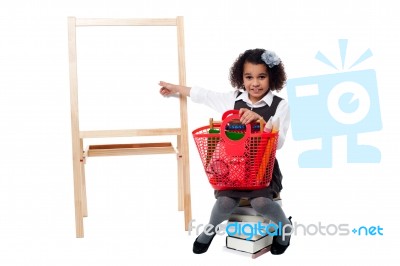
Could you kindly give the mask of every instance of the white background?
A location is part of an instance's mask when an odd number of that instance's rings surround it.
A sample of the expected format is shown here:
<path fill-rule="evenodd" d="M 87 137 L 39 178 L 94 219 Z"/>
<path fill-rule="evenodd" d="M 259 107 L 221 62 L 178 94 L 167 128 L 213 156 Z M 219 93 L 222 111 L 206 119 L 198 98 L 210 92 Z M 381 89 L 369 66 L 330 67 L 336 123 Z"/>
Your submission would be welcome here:
<path fill-rule="evenodd" d="M 392 1 L 122 1 L 67 1 L 1 1 L 0 9 L 0 265 L 222 265 L 392 265 L 399 265 L 396 247 L 398 235 L 396 213 L 399 209 L 398 150 L 398 78 L 399 41 L 395 37 L 399 31 L 400 20 Z M 349 39 L 348 59 L 353 61 L 367 49 L 371 49 L 374 55 L 356 69 L 376 69 L 383 130 L 359 136 L 360 142 L 376 146 L 383 152 L 381 164 L 346 164 L 345 137 L 334 138 L 333 169 L 299 169 L 297 162 L 298 154 L 319 143 L 293 141 L 290 130 L 284 147 L 278 154 L 284 177 L 283 201 L 285 212 L 298 223 L 349 224 L 349 228 L 364 226 L 383 226 L 383 236 L 300 236 L 293 236 L 290 247 L 283 256 L 265 255 L 255 260 L 223 252 L 224 237 L 216 237 L 207 254 L 194 255 L 191 250 L 195 235 L 184 231 L 183 213 L 177 211 L 176 159 L 173 155 L 89 158 L 87 166 L 89 217 L 85 219 L 85 239 L 75 238 L 70 120 L 67 31 L 67 17 L 107 18 L 174 17 L 179 15 L 185 16 L 187 83 L 222 91 L 229 90 L 228 71 L 234 59 L 244 50 L 259 47 L 274 50 L 284 60 L 289 78 L 327 74 L 335 71 L 313 59 L 318 49 L 340 66 L 338 39 Z M 177 99 L 163 99 L 158 93 L 158 80 L 177 82 L 174 59 L 174 39 L 168 31 L 139 32 L 137 37 L 127 28 L 120 30 L 105 30 L 105 38 L 99 28 L 90 33 L 86 28 L 78 32 L 79 73 L 90 73 L 79 77 L 80 86 L 88 89 L 80 91 L 81 129 L 177 126 Z M 197 224 L 206 223 L 214 200 L 212 190 L 205 178 L 194 143 L 190 138 L 190 162 L 193 217 Z M 189 131 L 207 123 L 209 117 L 220 117 L 211 110 L 189 102 Z M 151 56 L 147 59 L 141 55 L 140 49 Z M 131 63 L 135 58 L 139 64 L 139 69 Z"/>

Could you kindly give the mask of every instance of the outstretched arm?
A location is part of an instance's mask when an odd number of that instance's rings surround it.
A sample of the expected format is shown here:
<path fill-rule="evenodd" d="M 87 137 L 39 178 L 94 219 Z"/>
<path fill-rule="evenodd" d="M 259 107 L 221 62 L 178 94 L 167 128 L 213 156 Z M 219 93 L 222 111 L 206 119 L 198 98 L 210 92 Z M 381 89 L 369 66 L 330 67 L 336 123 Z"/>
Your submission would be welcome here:
<path fill-rule="evenodd" d="M 163 87 L 160 88 L 160 94 L 164 96 L 168 96 L 176 94 L 178 94 L 182 95 L 186 97 L 190 96 L 190 92 L 191 88 L 189 87 L 178 85 L 173 84 L 162 81 L 161 82 L 160 80 L 159 85 Z"/>

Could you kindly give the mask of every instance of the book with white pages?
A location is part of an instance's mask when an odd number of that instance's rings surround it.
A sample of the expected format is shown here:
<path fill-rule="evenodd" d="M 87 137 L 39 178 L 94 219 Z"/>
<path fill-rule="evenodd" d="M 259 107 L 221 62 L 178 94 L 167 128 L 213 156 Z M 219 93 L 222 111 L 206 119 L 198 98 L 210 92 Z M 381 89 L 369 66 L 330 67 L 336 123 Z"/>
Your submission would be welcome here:
<path fill-rule="evenodd" d="M 271 245 L 272 243 L 273 237 L 268 235 L 263 236 L 261 235 L 254 235 L 250 240 L 246 240 L 247 236 L 243 235 L 233 236 L 227 236 L 226 239 L 226 247 L 232 249 L 253 254 L 254 254 L 262 249 Z"/>
<path fill-rule="evenodd" d="M 242 256 L 250 258 L 255 259 L 264 254 L 265 254 L 270 251 L 270 247 L 272 246 L 268 245 L 270 246 L 265 247 L 258 251 L 254 253 L 250 253 L 234 249 L 226 247 L 226 246 L 223 247 L 223 251 L 226 252 L 236 255 Z"/>

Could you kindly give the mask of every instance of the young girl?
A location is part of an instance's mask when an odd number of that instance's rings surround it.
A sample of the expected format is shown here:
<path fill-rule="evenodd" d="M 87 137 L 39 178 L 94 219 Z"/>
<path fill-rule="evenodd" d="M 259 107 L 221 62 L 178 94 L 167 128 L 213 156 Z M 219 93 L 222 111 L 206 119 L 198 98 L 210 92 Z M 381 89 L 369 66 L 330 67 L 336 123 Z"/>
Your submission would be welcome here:
<path fill-rule="evenodd" d="M 230 82 L 236 90 L 225 93 L 215 92 L 198 87 L 189 87 L 171 84 L 162 81 L 158 84 L 162 86 L 160 90 L 161 95 L 166 96 L 178 93 L 184 96 L 190 96 L 193 102 L 204 104 L 222 113 L 228 110 L 235 109 L 239 110 L 240 119 L 241 123 L 246 124 L 262 119 L 268 121 L 271 116 L 279 117 L 280 125 L 278 144 L 278 149 L 283 146 L 290 121 L 289 108 L 286 101 L 271 92 L 275 91 L 279 92 L 286 83 L 286 75 L 283 64 L 280 59 L 274 52 L 262 49 L 252 49 L 240 54 L 230 69 Z M 287 218 L 279 204 L 272 200 L 277 197 L 282 188 L 282 177 L 277 160 L 275 162 L 272 180 L 268 188 L 247 191 L 231 190 L 215 191 L 216 201 L 212 210 L 209 223 L 215 228 L 219 224 L 228 219 L 233 211 L 238 205 L 241 198 L 248 198 L 253 208 L 259 213 L 277 224 L 281 222 L 286 234 L 290 233 L 290 227 L 291 221 Z M 203 231 L 196 239 L 193 245 L 193 253 L 200 254 L 207 251 L 216 233 L 214 229 L 211 235 Z M 271 253 L 277 255 L 284 253 L 290 242 L 290 236 L 283 237 L 280 233 L 278 236 L 274 236 L 271 248 Z"/>

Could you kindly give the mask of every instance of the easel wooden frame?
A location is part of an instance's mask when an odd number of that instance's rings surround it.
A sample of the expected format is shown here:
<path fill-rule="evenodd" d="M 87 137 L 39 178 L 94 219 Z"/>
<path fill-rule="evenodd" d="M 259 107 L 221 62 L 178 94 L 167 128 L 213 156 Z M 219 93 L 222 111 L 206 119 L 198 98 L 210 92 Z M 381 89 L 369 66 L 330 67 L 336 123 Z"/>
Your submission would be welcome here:
<path fill-rule="evenodd" d="M 158 18 L 156 19 L 104 19 L 96 18 L 86 19 L 82 18 L 68 17 L 69 66 L 70 84 L 71 118 L 74 192 L 75 208 L 76 237 L 80 238 L 84 236 L 83 218 L 88 216 L 87 206 L 85 172 L 86 157 L 95 156 L 133 155 L 177 153 L 178 178 L 178 211 L 184 211 L 185 230 L 188 230 L 188 225 L 191 218 L 191 205 L 189 164 L 187 102 L 186 97 L 180 96 L 180 128 L 138 129 L 106 130 L 81 131 L 79 125 L 78 97 L 77 59 L 76 36 L 76 28 L 84 26 L 175 26 L 177 30 L 178 58 L 179 72 L 179 85 L 186 85 L 185 59 L 184 42 L 184 26 L 183 17 L 179 16 L 171 19 Z M 114 144 L 96 145 L 89 146 L 87 150 L 84 150 L 84 139 L 89 138 L 109 138 L 124 137 L 147 136 L 164 136 L 167 135 L 176 135 L 177 139 L 177 145 L 176 149 L 169 143 Z"/>

